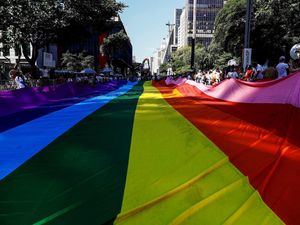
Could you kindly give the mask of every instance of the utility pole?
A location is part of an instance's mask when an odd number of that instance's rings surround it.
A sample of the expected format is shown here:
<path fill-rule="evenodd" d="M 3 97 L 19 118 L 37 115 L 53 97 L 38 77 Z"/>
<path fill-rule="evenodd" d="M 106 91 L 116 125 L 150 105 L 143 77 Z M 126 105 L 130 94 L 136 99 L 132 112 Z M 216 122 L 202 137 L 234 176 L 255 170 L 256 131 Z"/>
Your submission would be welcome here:
<path fill-rule="evenodd" d="M 169 37 L 168 36 L 169 42 L 168 40 L 167 44 L 169 48 L 167 50 L 167 55 L 169 50 L 169 52 L 170 56 L 172 52 L 172 46 L 174 44 L 170 42 L 171 38 L 171 36 L 173 29 L 175 25 L 176 24 L 172 24 L 169 22 L 165 25 L 168 27 Z M 167 61 L 169 62 L 170 58 L 169 56 Z"/>
<path fill-rule="evenodd" d="M 165 25 L 168 27 L 169 37 L 170 39 L 171 37 L 171 33 L 172 35 L 173 28 L 175 25 L 176 24 L 172 24 L 169 22 Z"/>
<path fill-rule="evenodd" d="M 191 70 L 195 71 L 195 51 L 196 39 L 197 29 L 196 25 L 197 17 L 196 19 L 197 15 L 197 0 L 194 0 L 193 3 L 193 34 L 191 46 L 192 47 L 191 52 Z"/>
<path fill-rule="evenodd" d="M 243 64 L 244 70 L 246 70 L 246 67 L 252 63 L 252 50 L 250 45 L 251 33 L 251 25 L 253 6 L 253 0 L 247 0 L 247 8 L 246 17 L 245 32 L 244 43 Z"/>
<path fill-rule="evenodd" d="M 245 35 L 244 44 L 244 48 L 250 48 L 250 44 L 251 30 L 251 22 L 252 14 L 253 4 L 253 0 L 247 0 L 247 5 L 246 18 Z"/>
<path fill-rule="evenodd" d="M 169 22 L 165 25 L 169 28 L 169 41 L 167 43 L 167 51 L 166 53 L 168 57 L 167 60 L 168 64 L 170 63 L 172 51 L 172 47 L 173 43 L 171 43 L 171 40 L 173 29 L 175 25 L 176 24 L 173 24 Z"/>

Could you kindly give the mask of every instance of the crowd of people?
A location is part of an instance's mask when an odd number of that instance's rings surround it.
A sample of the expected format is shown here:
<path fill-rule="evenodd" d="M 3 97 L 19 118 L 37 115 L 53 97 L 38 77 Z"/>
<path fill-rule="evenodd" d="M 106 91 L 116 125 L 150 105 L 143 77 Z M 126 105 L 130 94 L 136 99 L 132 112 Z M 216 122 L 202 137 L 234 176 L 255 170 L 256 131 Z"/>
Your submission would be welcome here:
<path fill-rule="evenodd" d="M 159 80 L 163 77 L 159 75 L 152 76 L 150 73 L 148 76 L 141 76 L 137 77 L 133 76 L 128 78 L 120 74 L 115 75 L 93 74 L 87 74 L 78 72 L 62 71 L 55 71 L 54 69 L 42 68 L 38 70 L 38 77 L 33 78 L 30 72 L 23 73 L 21 69 L 16 64 L 9 72 L 9 79 L 4 83 L 0 83 L 0 89 L 4 90 L 11 89 L 21 89 L 27 87 L 37 87 L 49 85 L 53 85 L 72 82 L 92 85 L 96 85 L 98 83 L 102 83 L 113 80 L 122 80 L 126 79 L 133 80 Z M 285 57 L 281 56 L 277 65 L 273 67 L 263 66 L 255 62 L 247 67 L 245 71 L 240 67 L 236 65 L 229 66 L 222 70 L 218 66 L 216 69 L 199 71 L 195 74 L 186 74 L 185 77 L 190 80 L 207 85 L 214 85 L 226 79 L 239 79 L 250 82 L 270 80 L 283 78 L 296 71 L 300 71 L 300 67 L 295 69 L 295 65 L 288 64 Z M 179 76 L 173 75 L 174 78 Z"/>
<path fill-rule="evenodd" d="M 98 73 L 91 74 L 78 72 L 66 71 L 57 71 L 53 69 L 49 69 L 45 67 L 39 69 L 34 78 L 30 72 L 23 73 L 19 66 L 15 65 L 8 73 L 8 78 L 0 84 L 0 90 L 7 90 L 20 89 L 28 87 L 38 87 L 50 85 L 55 85 L 65 83 L 79 83 L 84 84 L 95 85 L 99 83 L 103 83 L 114 80 L 122 80 L 127 78 L 121 74 L 109 75 L 111 74 L 96 74 Z"/>
<path fill-rule="evenodd" d="M 290 64 L 286 63 L 286 59 L 284 56 L 280 56 L 278 64 L 274 67 L 269 67 L 265 65 L 263 66 L 255 62 L 251 65 L 247 66 L 245 73 L 242 68 L 238 66 L 234 65 L 233 66 L 229 66 L 223 70 L 217 68 L 213 70 L 204 71 L 200 71 L 193 76 L 191 75 L 187 75 L 187 78 L 206 85 L 213 85 L 218 83 L 225 79 L 229 79 L 231 78 L 235 79 L 239 79 L 250 82 L 261 81 L 265 81 L 269 80 L 280 79 L 286 77 L 290 74 L 295 72 L 300 71 L 300 68 L 295 68 L 295 66 Z"/>

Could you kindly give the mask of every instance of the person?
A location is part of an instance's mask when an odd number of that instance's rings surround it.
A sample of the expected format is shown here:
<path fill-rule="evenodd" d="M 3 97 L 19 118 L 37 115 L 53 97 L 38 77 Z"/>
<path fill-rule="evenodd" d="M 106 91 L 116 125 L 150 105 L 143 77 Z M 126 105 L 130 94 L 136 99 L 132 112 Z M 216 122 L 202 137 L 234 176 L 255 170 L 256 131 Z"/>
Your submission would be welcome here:
<path fill-rule="evenodd" d="M 196 76 L 196 82 L 200 83 L 201 81 L 202 74 L 201 71 L 198 71 L 197 75 Z"/>
<path fill-rule="evenodd" d="M 192 80 L 192 77 L 190 73 L 189 73 L 187 77 L 188 80 Z"/>
<path fill-rule="evenodd" d="M 18 72 L 19 72 L 17 63 L 9 72 L 9 76 L 13 81 L 16 77 Z"/>
<path fill-rule="evenodd" d="M 21 89 L 26 87 L 25 83 L 23 79 L 19 73 L 17 73 L 17 74 L 14 80 L 15 80 L 17 87 L 17 89 Z"/>
<path fill-rule="evenodd" d="M 254 74 L 254 70 L 252 66 L 253 65 L 249 65 L 247 68 L 246 72 L 244 76 L 243 80 L 250 81 L 251 81 L 252 78 Z"/>
<path fill-rule="evenodd" d="M 253 64 L 255 71 L 254 75 L 257 80 L 262 80 L 264 78 L 263 73 L 264 70 L 262 66 L 259 64 L 255 62 L 254 64 L 253 62 Z"/>
<path fill-rule="evenodd" d="M 278 71 L 273 67 L 267 67 L 269 68 L 265 69 L 264 73 L 264 77 L 268 79 L 277 79 L 278 77 Z"/>
<path fill-rule="evenodd" d="M 234 69 L 231 76 L 232 76 L 233 79 L 238 79 L 239 77 L 239 71 L 238 73 L 239 70 L 237 66 L 235 67 L 234 68 Z"/>
<path fill-rule="evenodd" d="M 234 70 L 228 73 L 228 78 L 238 79 L 239 78 L 238 69 L 239 68 L 235 67 L 232 69 Z"/>
<path fill-rule="evenodd" d="M 282 78 L 286 77 L 288 75 L 289 71 L 289 66 L 286 62 L 285 64 L 285 58 L 286 57 L 282 56 L 279 58 L 279 62 L 277 66 L 276 65 L 276 69 L 278 73 L 278 77 L 279 79 Z"/>
<path fill-rule="evenodd" d="M 215 74 L 217 83 L 220 83 L 222 78 L 222 73 L 220 69 L 219 68 L 218 66 L 215 70 Z"/>
<path fill-rule="evenodd" d="M 16 65 L 9 71 L 9 75 L 10 79 L 14 81 L 16 85 L 17 90 L 18 89 L 25 88 L 25 83 L 23 79 L 20 74 L 20 71 L 18 67 L 18 64 L 14 64 Z"/>
<path fill-rule="evenodd" d="M 49 78 L 50 76 L 49 75 L 49 71 L 45 66 L 41 69 L 42 77 L 43 78 Z"/>

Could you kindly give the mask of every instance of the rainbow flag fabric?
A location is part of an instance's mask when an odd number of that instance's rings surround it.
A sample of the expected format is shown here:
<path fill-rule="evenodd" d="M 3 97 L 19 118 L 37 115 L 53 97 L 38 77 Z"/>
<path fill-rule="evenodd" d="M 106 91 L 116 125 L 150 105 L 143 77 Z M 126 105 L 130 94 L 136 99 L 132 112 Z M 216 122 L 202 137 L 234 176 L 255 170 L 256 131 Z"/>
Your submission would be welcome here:
<path fill-rule="evenodd" d="M 53 89 L 0 92 L 0 210 L 0 225 L 105 225 L 110 224 L 123 225 L 165 225 L 169 224 L 196 225 L 215 225 L 222 224 L 251 225 L 300 224 L 300 182 L 298 178 L 300 171 L 300 110 L 300 74 L 295 74 L 285 79 L 259 83 L 249 83 L 231 79 L 211 88 L 183 79 L 154 82 L 132 82 L 114 81 L 94 87 L 81 86 L 69 84 Z"/>

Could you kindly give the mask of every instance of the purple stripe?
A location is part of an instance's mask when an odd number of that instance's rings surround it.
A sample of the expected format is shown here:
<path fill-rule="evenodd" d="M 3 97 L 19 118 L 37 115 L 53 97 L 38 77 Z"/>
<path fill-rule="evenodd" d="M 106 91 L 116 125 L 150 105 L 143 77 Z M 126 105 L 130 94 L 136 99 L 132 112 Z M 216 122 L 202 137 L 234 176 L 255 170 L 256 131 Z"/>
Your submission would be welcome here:
<path fill-rule="evenodd" d="M 82 97 L 105 90 L 111 91 L 117 88 L 121 85 L 125 83 L 124 81 L 114 81 L 104 84 L 100 84 L 95 87 L 92 87 L 88 85 L 69 83 L 64 84 L 55 86 L 50 86 L 39 88 L 29 88 L 11 91 L 0 91 L 0 117 L 10 115 L 24 110 L 33 109 L 43 105 L 45 105 L 53 103 L 71 98 Z"/>
<path fill-rule="evenodd" d="M 62 109 L 85 100 L 92 97 L 106 94 L 117 89 L 125 83 L 120 81 L 118 82 L 113 82 L 107 83 L 100 85 L 95 89 L 93 93 L 82 97 L 77 97 L 69 98 L 58 101 L 54 101 L 49 104 L 41 105 L 41 106 L 20 111 L 4 116 L 0 116 L 0 133 L 13 128 L 27 122 L 31 121 L 40 117 L 48 114 Z"/>

